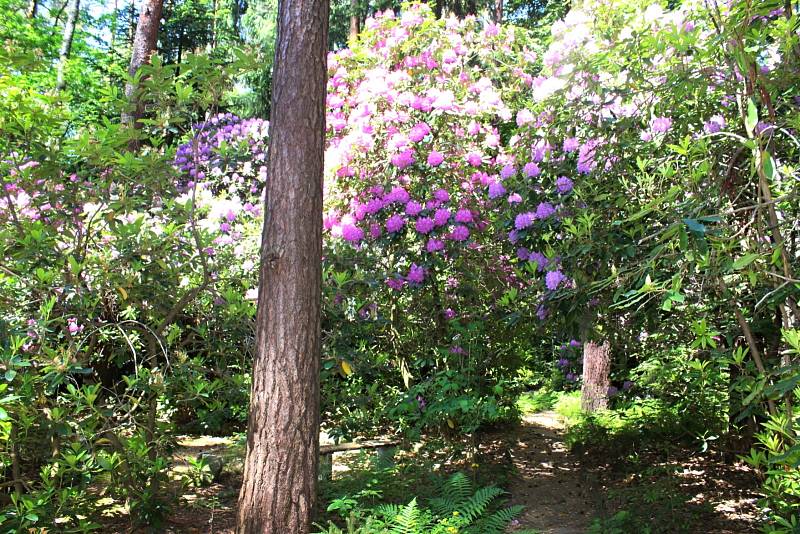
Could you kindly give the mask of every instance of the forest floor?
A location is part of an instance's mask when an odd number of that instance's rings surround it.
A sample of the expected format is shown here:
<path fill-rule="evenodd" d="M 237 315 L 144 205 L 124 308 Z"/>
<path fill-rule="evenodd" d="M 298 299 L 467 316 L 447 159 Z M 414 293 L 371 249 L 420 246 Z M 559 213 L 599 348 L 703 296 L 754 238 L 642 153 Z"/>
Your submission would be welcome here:
<path fill-rule="evenodd" d="M 621 458 L 589 451 L 578 454 L 569 451 L 564 441 L 566 430 L 561 417 L 551 410 L 525 416 L 516 432 L 501 435 L 510 453 L 514 474 L 507 486 L 513 504 L 522 504 L 525 508 L 516 529 L 534 529 L 544 534 L 613 533 L 676 533 L 741 534 L 758 532 L 757 481 L 753 472 L 742 463 L 726 464 L 712 454 L 700 455 L 685 449 L 674 449 L 669 455 L 653 453 Z"/>
<path fill-rule="evenodd" d="M 561 416 L 550 410 L 526 415 L 517 427 L 488 433 L 482 437 L 479 456 L 471 459 L 447 460 L 446 453 L 408 453 L 402 461 L 415 460 L 414 454 L 426 455 L 419 461 L 432 462 L 444 472 L 477 468 L 476 478 L 482 481 L 495 481 L 509 492 L 509 504 L 523 504 L 524 512 L 512 525 L 510 532 L 529 529 L 545 534 L 614 533 L 667 533 L 742 534 L 759 532 L 758 484 L 753 472 L 740 463 L 726 463 L 717 455 L 676 448 L 667 453 L 640 453 L 623 457 L 586 451 L 580 453 L 570 452 L 565 443 L 566 430 Z M 181 440 L 175 455 L 177 466 L 171 500 L 173 511 L 162 532 L 173 534 L 233 534 L 236 501 L 241 480 L 242 444 L 231 438 L 193 437 Z M 225 466 L 219 479 L 208 487 L 187 489 L 178 482 L 190 467 L 186 460 L 203 452 L 224 458 Z M 334 457 L 334 484 L 351 476 L 345 473 L 364 464 L 364 455 L 338 454 Z M 126 527 L 120 522 L 106 532 L 140 532 Z M 414 488 L 394 488 L 410 499 Z"/>

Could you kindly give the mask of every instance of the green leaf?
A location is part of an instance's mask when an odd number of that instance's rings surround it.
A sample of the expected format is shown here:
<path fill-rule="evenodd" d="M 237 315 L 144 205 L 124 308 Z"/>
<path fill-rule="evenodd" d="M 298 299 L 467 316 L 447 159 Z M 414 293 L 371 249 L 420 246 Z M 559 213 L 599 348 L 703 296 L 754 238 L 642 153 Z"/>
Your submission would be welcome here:
<path fill-rule="evenodd" d="M 706 231 L 706 226 L 695 219 L 685 218 L 683 221 L 690 231 L 696 234 L 704 235 Z"/>
<path fill-rule="evenodd" d="M 756 259 L 760 256 L 756 253 L 751 253 L 739 258 L 735 261 L 732 266 L 733 270 L 740 270 L 749 265 Z"/>
<path fill-rule="evenodd" d="M 748 133 L 752 133 L 754 131 L 755 127 L 758 122 L 758 112 L 757 107 L 753 99 L 748 99 L 747 111 L 747 115 L 745 121 L 745 126 Z"/>
<path fill-rule="evenodd" d="M 775 176 L 775 164 L 773 159 L 770 153 L 766 151 L 762 151 L 762 164 L 765 175 L 768 180 L 772 181 Z"/>

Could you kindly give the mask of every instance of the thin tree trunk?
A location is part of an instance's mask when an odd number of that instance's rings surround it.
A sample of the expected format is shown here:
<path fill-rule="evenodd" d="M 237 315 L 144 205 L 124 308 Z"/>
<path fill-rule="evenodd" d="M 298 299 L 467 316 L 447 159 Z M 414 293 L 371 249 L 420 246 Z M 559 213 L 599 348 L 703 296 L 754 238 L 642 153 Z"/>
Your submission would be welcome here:
<path fill-rule="evenodd" d="M 500 24 L 503 19 L 503 0 L 494 0 L 494 8 L 493 19 L 496 24 Z"/>
<path fill-rule="evenodd" d="M 610 346 L 607 340 L 601 346 L 591 341 L 584 344 L 583 357 L 583 382 L 581 394 L 581 406 L 584 411 L 593 412 L 608 408 L 608 391 L 610 384 L 609 376 L 611 363 L 610 356 Z"/>
<path fill-rule="evenodd" d="M 129 77 L 134 77 L 141 66 L 148 62 L 152 53 L 156 50 L 158 32 L 163 6 L 163 0 L 144 0 L 137 25 L 132 47 L 131 59 L 128 71 Z M 130 81 L 125 86 L 125 93 L 130 108 L 122 113 L 122 123 L 137 129 L 141 127 L 139 120 L 143 114 L 143 107 L 136 93 L 138 88 L 137 84 Z M 135 142 L 131 148 L 136 148 Z"/>
<path fill-rule="evenodd" d="M 129 9 L 130 13 L 130 17 L 128 29 L 128 37 L 127 42 L 132 46 L 136 33 L 136 23 L 134 22 L 135 6 L 134 0 L 130 0 Z"/>
<path fill-rule="evenodd" d="M 109 49 L 112 54 L 114 53 L 116 44 L 116 34 L 118 30 L 119 8 L 118 4 L 118 0 L 114 0 L 114 4 L 112 14 L 112 18 L 110 28 L 110 40 Z"/>
<path fill-rule="evenodd" d="M 80 6 L 80 0 L 70 0 L 64 34 L 59 54 L 59 62 L 57 72 L 56 91 L 60 93 L 66 86 L 65 72 L 66 64 L 70 55 L 75 31 L 78 19 Z"/>
<path fill-rule="evenodd" d="M 26 16 L 28 19 L 32 19 L 36 16 L 38 9 L 38 0 L 30 0 L 26 12 Z"/>
<path fill-rule="evenodd" d="M 466 4 L 465 7 L 466 11 L 466 15 L 471 15 L 476 16 L 477 14 L 477 1 L 475 0 L 466 0 Z"/>
<path fill-rule="evenodd" d="M 262 243 L 255 357 L 244 476 L 239 499 L 238 534 L 291 533 L 305 534 L 310 531 L 316 500 L 319 443 L 319 396 L 322 223 L 322 187 L 325 117 L 324 113 L 329 6 L 328 0 L 280 0 L 278 11 L 278 34 L 275 53 L 268 163 L 269 180 L 266 189 L 266 210 Z"/>
<path fill-rule="evenodd" d="M 213 0 L 212 7 L 212 19 L 211 46 L 209 51 L 215 50 L 217 45 L 217 18 L 218 2 L 217 0 Z"/>
<path fill-rule="evenodd" d="M 351 39 L 356 38 L 360 30 L 360 21 L 358 13 L 358 0 L 350 0 L 350 24 L 349 35 Z"/>

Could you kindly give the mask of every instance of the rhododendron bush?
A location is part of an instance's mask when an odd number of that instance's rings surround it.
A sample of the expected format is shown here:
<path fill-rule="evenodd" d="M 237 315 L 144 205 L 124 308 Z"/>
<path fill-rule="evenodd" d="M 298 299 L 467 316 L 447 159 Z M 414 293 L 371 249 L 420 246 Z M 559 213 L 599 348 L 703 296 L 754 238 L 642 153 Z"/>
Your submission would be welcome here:
<path fill-rule="evenodd" d="M 397 16 L 388 11 L 370 19 L 356 44 L 329 57 L 327 180 L 327 212 L 323 223 L 338 259 L 352 257 L 364 279 L 342 294 L 343 307 L 352 298 L 362 306 L 361 321 L 373 321 L 371 350 L 390 354 L 395 384 L 413 385 L 405 395 L 407 401 L 397 408 L 404 422 L 418 420 L 447 429 L 463 423 L 468 431 L 483 422 L 509 416 L 507 382 L 535 342 L 532 333 L 538 325 L 524 321 L 513 305 L 519 290 L 537 279 L 521 267 L 504 244 L 506 231 L 496 227 L 497 203 L 513 205 L 523 202 L 519 195 L 503 188 L 514 176 L 543 185 L 537 210 L 544 220 L 555 211 L 550 205 L 569 191 L 565 184 L 560 192 L 540 177 L 534 154 L 515 156 L 507 146 L 522 141 L 512 130 L 535 119 L 526 115 L 524 104 L 529 101 L 538 56 L 524 29 L 481 26 L 475 18 L 436 20 L 427 6 L 412 5 Z M 374 366 L 375 359 L 367 351 L 354 360 L 356 368 Z M 549 282 L 553 287 L 567 284 L 565 279 Z M 460 376 L 457 381 L 445 373 L 454 371 Z"/>
<path fill-rule="evenodd" d="M 68 115 L 51 112 L 48 99 L 3 89 L 3 143 L 0 158 L 0 246 L 4 258 L 0 272 L 0 342 L 3 379 L 0 406 L 0 466 L 20 480 L 19 499 L 0 513 L 3 530 L 53 525 L 56 518 L 64 528 L 90 528 L 87 505 L 98 512 L 114 503 L 97 504 L 102 495 L 86 491 L 101 478 L 110 484 L 110 496 L 130 506 L 132 520 L 157 526 L 166 506 L 158 487 L 166 480 L 167 452 L 177 429 L 224 433 L 244 426 L 249 385 L 251 322 L 255 306 L 245 296 L 255 288 L 258 240 L 242 238 L 260 231 L 263 177 L 258 178 L 266 142 L 265 121 L 243 121 L 229 114 L 210 117 L 187 131 L 188 144 L 175 151 L 149 148 L 135 155 L 127 151 L 126 133 L 110 122 L 62 135 L 69 128 Z M 157 96 L 165 124 L 194 116 L 195 109 L 173 108 L 175 85 L 163 85 Z M 158 64 L 149 70 L 155 79 L 161 78 Z"/>
<path fill-rule="evenodd" d="M 547 149 L 543 168 L 565 176 L 575 198 L 573 208 L 556 208 L 561 225 L 546 260 L 558 259 L 574 285 L 571 314 L 561 305 L 558 314 L 582 321 L 582 337 L 610 339 L 617 362 L 618 384 L 628 367 L 635 375 L 653 367 L 653 357 L 645 352 L 647 346 L 668 353 L 670 344 L 679 345 L 687 329 L 695 337 L 689 348 L 706 365 L 734 368 L 738 379 L 729 383 L 700 380 L 678 402 L 694 408 L 708 405 L 715 414 L 731 410 L 742 419 L 767 412 L 769 432 L 760 435 L 748 461 L 754 466 L 785 462 L 796 450 L 794 411 L 797 361 L 778 352 L 793 349 L 792 334 L 799 324 L 797 272 L 800 262 L 793 234 L 797 233 L 798 89 L 797 17 L 790 4 L 738 2 L 683 2 L 670 11 L 661 4 L 600 0 L 584 3 L 552 27 L 553 40 L 542 56 L 542 71 L 534 83 L 532 114 L 544 118 L 539 132 Z M 779 525 L 788 526 L 797 511 L 796 469 L 784 464 L 786 476 L 771 470 L 765 488 Z M 519 236 L 520 258 L 539 247 L 541 232 Z M 510 210 L 518 230 L 519 211 Z M 530 212 L 523 212 L 522 224 L 528 224 Z"/>
<path fill-rule="evenodd" d="M 497 376 L 495 342 L 522 334 L 516 354 L 534 353 L 539 339 L 610 339 L 615 357 L 611 389 L 617 391 L 649 365 L 647 350 L 681 343 L 686 331 L 697 337 L 690 349 L 712 350 L 715 365 L 735 364 L 742 377 L 730 390 L 731 402 L 747 414 L 768 407 L 772 417 L 780 417 L 772 397 L 797 366 L 790 359 L 774 357 L 770 368 L 752 334 L 772 314 L 786 330 L 797 326 L 796 249 L 785 244 L 796 227 L 797 96 L 795 15 L 784 6 L 684 2 L 671 11 L 661 4 L 619 1 L 585 2 L 552 27 L 552 42 L 532 44 L 518 28 L 477 25 L 476 21 L 434 21 L 425 6 L 408 6 L 398 15 L 387 12 L 370 21 L 357 44 L 331 57 L 328 93 L 328 212 L 324 224 L 337 251 L 350 246 L 356 267 L 365 275 L 361 289 L 349 288 L 375 321 L 393 319 L 375 327 L 376 349 L 395 356 L 400 374 L 417 383 L 402 415 L 452 421 L 445 413 L 458 402 L 430 408 L 436 389 L 449 391 L 439 369 L 475 369 L 478 375 Z M 678 402 L 724 412 L 728 386 L 721 381 L 692 388 Z M 715 321 L 729 348 L 742 343 L 754 357 L 745 359 L 741 347 L 722 352 L 707 327 L 708 292 L 733 306 L 715 310 Z M 488 368 L 462 357 L 477 349 L 459 343 L 470 320 L 479 319 L 480 359 Z M 408 343 L 413 323 L 438 346 L 438 357 L 426 357 L 431 343 Z M 761 333 L 779 345 L 780 331 Z M 769 454 L 795 449 L 791 440 Z M 774 479 L 771 494 L 788 490 Z M 407 330 L 397 329 L 399 309 L 402 315 Z M 656 338 L 647 333 L 670 323 Z"/>

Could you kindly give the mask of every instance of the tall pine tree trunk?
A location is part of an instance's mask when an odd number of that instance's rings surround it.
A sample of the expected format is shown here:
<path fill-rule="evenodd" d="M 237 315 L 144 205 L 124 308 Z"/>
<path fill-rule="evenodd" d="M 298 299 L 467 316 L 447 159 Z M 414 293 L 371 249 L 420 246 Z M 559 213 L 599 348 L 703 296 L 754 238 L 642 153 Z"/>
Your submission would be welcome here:
<path fill-rule="evenodd" d="M 350 0 L 350 23 L 349 34 L 350 38 L 355 38 L 358 34 L 360 30 L 360 22 L 358 10 L 358 0 Z"/>
<path fill-rule="evenodd" d="M 128 71 L 129 76 L 134 77 L 140 67 L 149 61 L 151 55 L 156 49 L 159 26 L 163 7 L 163 0 L 144 0 L 137 25 L 132 47 L 131 59 Z M 140 128 L 139 120 L 143 114 L 143 107 L 137 95 L 138 85 L 132 82 L 127 82 L 125 89 L 125 94 L 129 104 L 129 109 L 122 113 L 122 123 L 135 128 Z M 134 142 L 131 148 L 135 148 L 136 144 Z"/>
<path fill-rule="evenodd" d="M 319 399 L 323 157 L 324 153 L 328 0 L 280 0 L 271 111 L 265 220 L 262 240 L 256 342 L 244 477 L 239 499 L 238 534 L 309 533 L 316 501 L 319 442 Z"/>
<path fill-rule="evenodd" d="M 57 70 L 56 91 L 61 92 L 66 86 L 66 78 L 65 69 L 70 56 L 75 31 L 79 16 L 80 0 L 70 0 L 68 7 L 67 20 L 65 25 L 64 34 L 59 54 L 59 61 Z"/>
<path fill-rule="evenodd" d="M 583 381 L 581 395 L 581 406 L 584 411 L 592 412 L 608 408 L 608 392 L 610 385 L 610 371 L 611 363 L 609 342 L 605 341 L 602 346 L 590 341 L 584 343 L 583 356 Z"/>

